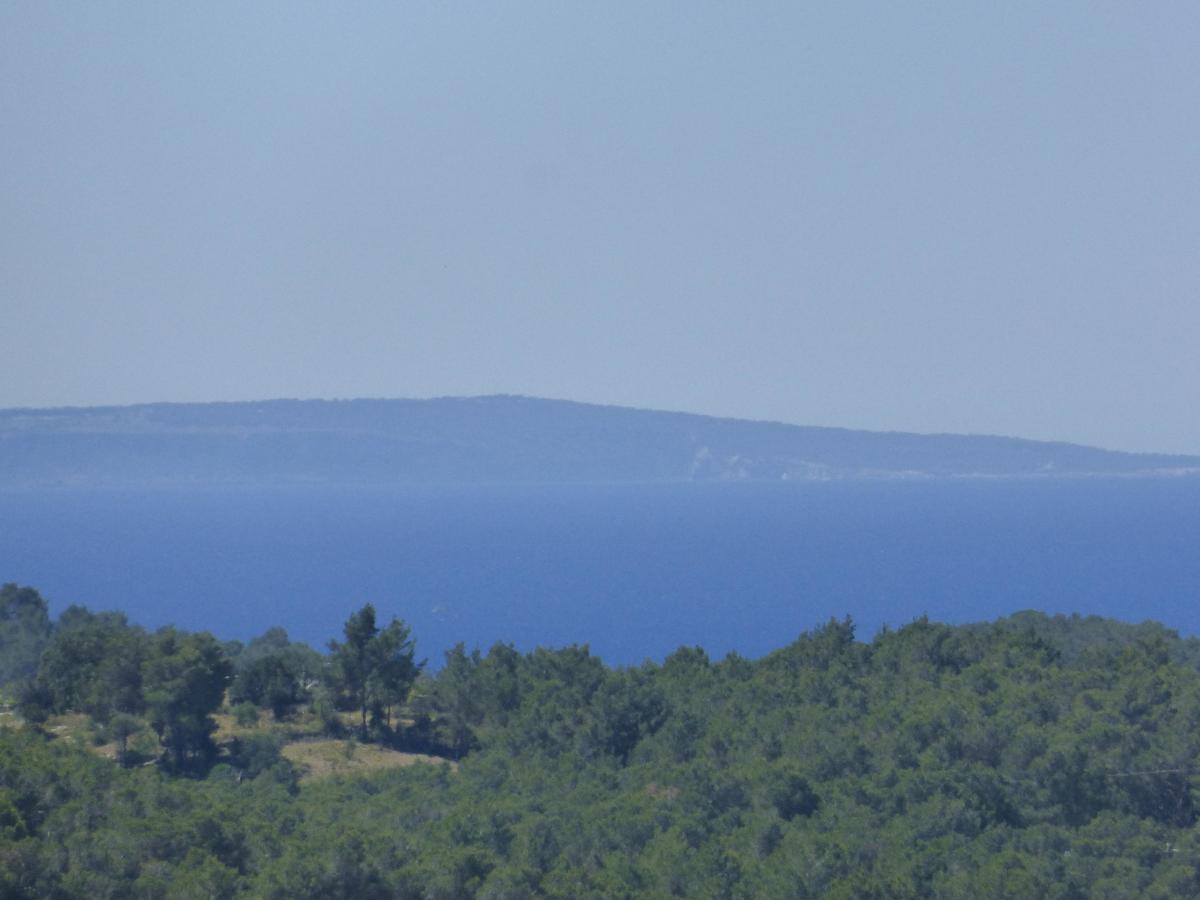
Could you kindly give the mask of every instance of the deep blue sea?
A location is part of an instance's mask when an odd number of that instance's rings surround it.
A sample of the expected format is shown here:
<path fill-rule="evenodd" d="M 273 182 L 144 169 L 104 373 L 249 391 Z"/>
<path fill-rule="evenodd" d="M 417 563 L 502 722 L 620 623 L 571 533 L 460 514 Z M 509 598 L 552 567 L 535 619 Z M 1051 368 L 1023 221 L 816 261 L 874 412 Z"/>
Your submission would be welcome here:
<path fill-rule="evenodd" d="M 245 640 L 279 623 L 296 639 L 321 647 L 339 632 L 347 614 L 367 602 L 412 624 L 420 653 L 437 666 L 443 650 L 460 640 L 486 649 L 494 641 L 512 641 L 521 649 L 583 642 L 614 665 L 661 658 L 680 645 L 702 645 L 716 658 L 730 651 L 759 656 L 832 617 L 852 616 L 862 638 L 921 616 L 954 623 L 992 619 L 1021 609 L 1098 614 L 1133 621 L 1152 617 L 1186 634 L 1200 634 L 1200 479 L 1123 479 L 574 486 L 11 491 L 0 493 L 0 580 L 37 586 L 56 613 L 71 603 L 122 611 L 149 628 L 169 623 Z"/>

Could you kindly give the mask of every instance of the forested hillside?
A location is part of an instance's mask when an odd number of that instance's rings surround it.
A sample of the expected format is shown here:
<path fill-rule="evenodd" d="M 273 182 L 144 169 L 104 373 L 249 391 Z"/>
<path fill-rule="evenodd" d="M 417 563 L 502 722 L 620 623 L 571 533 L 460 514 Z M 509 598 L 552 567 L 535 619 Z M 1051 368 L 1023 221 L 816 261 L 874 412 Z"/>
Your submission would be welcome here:
<path fill-rule="evenodd" d="M 281 627 L 244 646 L 171 629 L 148 634 L 119 615 L 73 608 L 51 624 L 37 592 L 9 585 L 0 593 L 0 651 L 14 707 L 0 735 L 0 896 L 7 897 L 810 897 L 1200 897 L 1200 836 L 1196 827 L 1200 704 L 1196 643 L 1157 625 L 1025 614 L 991 624 L 955 628 L 923 620 L 858 642 L 851 621 L 835 619 L 761 659 L 711 659 L 700 648 L 681 648 L 662 663 L 612 670 L 581 646 L 520 653 L 510 646 L 453 650 L 435 674 L 422 666 L 404 622 L 377 623 L 370 607 L 348 612 L 345 631 L 323 654 L 289 641 Z M 344 755 L 421 753 L 426 763 L 319 777 L 292 751 L 332 740 Z"/>
<path fill-rule="evenodd" d="M 501 482 L 605 483 L 710 480 L 780 480 L 988 476 L 1174 475 L 1200 472 L 1200 457 L 1112 452 L 1085 446 L 989 436 L 886 433 L 752 421 L 512 396 L 458 398 L 163 404 L 110 407 L 0 410 L 0 487 L 89 486 L 194 486 L 236 484 L 385 484 Z"/>

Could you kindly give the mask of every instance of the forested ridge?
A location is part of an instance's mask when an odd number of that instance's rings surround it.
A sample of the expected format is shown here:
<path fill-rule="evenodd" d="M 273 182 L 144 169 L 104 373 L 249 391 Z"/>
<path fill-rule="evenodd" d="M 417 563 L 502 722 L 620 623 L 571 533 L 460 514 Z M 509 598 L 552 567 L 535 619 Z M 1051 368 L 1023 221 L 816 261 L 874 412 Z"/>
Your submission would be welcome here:
<path fill-rule="evenodd" d="M 1175 476 L 1200 474 L 1200 457 L 1174 454 L 1132 454 L 1077 445 L 994 436 L 879 432 L 762 422 L 516 396 L 434 398 L 430 399 L 286 400 L 219 403 L 165 403 L 128 406 L 45 409 L 0 409 L 0 487 L 271 485 L 485 483 L 636 483 L 723 480 L 747 481 L 965 477 Z"/>
<path fill-rule="evenodd" d="M 0 676 L 8 704 L 0 734 L 0 897 L 833 897 L 1200 897 L 1200 834 L 1196 830 L 1200 740 L 1200 643 L 1155 624 L 1024 613 L 992 623 L 954 627 L 922 620 L 860 642 L 850 621 L 835 619 L 761 659 L 710 659 L 701 648 L 681 648 L 660 663 L 609 669 L 585 647 L 452 649 L 436 672 L 423 665 L 405 622 L 378 622 L 373 608 L 348 609 L 345 631 L 323 653 L 290 641 L 281 626 L 244 645 L 168 628 L 150 634 L 115 614 L 70 607 L 52 622 L 37 591 L 6 584 L 0 591 Z M 350 759 L 370 751 L 425 762 L 317 777 L 293 751 L 325 742 Z"/>

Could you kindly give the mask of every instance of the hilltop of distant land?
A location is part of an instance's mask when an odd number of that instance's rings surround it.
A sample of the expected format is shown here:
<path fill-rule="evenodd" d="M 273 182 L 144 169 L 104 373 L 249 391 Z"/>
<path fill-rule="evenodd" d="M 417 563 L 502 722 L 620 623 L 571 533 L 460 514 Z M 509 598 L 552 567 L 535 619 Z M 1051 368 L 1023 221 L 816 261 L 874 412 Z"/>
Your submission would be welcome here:
<path fill-rule="evenodd" d="M 160 403 L 128 406 L 0 410 L 0 487 L 123 485 L 346 484 L 581 482 L 649 482 L 706 480 L 820 480 L 827 479 L 1175 475 L 1200 473 L 1200 457 L 1113 452 L 1085 446 L 1004 437 L 875 432 L 752 421 L 513 396 L 432 399 L 288 400 L 214 403 Z"/>

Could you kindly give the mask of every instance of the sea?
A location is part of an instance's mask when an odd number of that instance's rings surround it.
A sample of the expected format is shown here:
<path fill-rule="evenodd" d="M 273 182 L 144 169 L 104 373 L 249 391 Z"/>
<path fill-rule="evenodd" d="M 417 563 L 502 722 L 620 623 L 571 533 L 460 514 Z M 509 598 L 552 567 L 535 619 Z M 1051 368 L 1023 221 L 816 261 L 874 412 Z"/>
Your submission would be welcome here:
<path fill-rule="evenodd" d="M 318 649 L 339 636 L 348 614 L 370 602 L 384 623 L 396 616 L 410 625 L 420 656 L 436 669 L 454 643 L 483 649 L 502 641 L 523 649 L 584 644 L 612 666 L 661 660 L 680 646 L 701 646 L 715 659 L 731 652 L 757 658 L 834 618 L 851 617 L 862 640 L 922 617 L 950 623 L 985 621 L 1027 609 L 1161 622 L 1185 635 L 1200 635 L 1200 477 L 577 485 L 8 490 L 0 493 L 0 581 L 35 586 L 57 614 L 71 604 L 118 611 L 151 630 L 167 624 L 245 641 L 276 625 Z"/>

